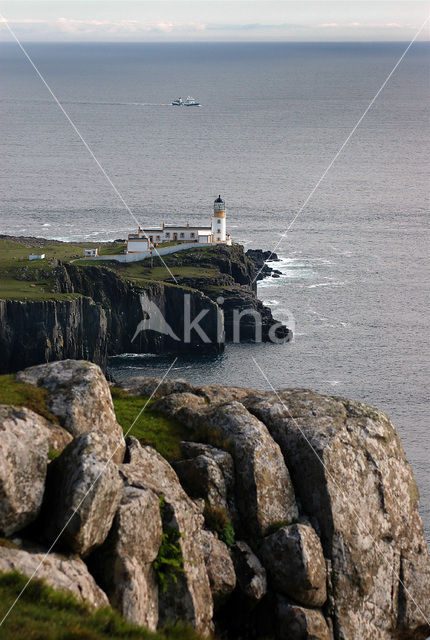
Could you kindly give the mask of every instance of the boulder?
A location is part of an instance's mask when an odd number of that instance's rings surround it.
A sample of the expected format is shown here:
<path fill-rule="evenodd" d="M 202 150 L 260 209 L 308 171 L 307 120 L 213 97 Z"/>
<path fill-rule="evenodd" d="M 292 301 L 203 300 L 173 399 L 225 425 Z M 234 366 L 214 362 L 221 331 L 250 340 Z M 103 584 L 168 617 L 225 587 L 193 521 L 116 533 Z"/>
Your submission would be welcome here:
<path fill-rule="evenodd" d="M 49 466 L 44 500 L 40 520 L 44 540 L 50 545 L 58 539 L 59 544 L 81 555 L 86 555 L 105 541 L 122 496 L 122 485 L 117 466 L 111 459 L 109 450 L 105 447 L 105 441 L 101 432 L 93 431 L 79 436 L 72 441 L 61 454 Z"/>
<path fill-rule="evenodd" d="M 0 547 L 0 571 L 6 573 L 13 571 L 17 571 L 31 578 L 43 579 L 47 584 L 53 588 L 69 592 L 78 600 L 96 608 L 108 606 L 108 600 L 104 592 L 99 588 L 82 560 L 76 557 L 66 557 L 56 553 L 45 554 L 41 549 L 37 552 L 30 552 L 20 549 Z"/>
<path fill-rule="evenodd" d="M 122 429 L 116 420 L 109 386 L 100 368 L 96 365 L 86 361 L 64 360 L 31 367 L 17 373 L 16 377 L 18 381 L 40 386 L 46 389 L 48 393 L 48 405 L 49 411 L 58 417 L 62 426 L 74 437 L 90 431 L 99 431 L 103 433 L 106 447 L 110 452 L 115 462 L 121 463 L 125 452 L 125 443 Z"/>
<path fill-rule="evenodd" d="M 21 529 L 36 519 L 42 503 L 47 469 L 50 433 L 47 421 L 28 409 L 4 405 L 0 405 L 0 530 L 3 534 L 8 536 Z"/>
<path fill-rule="evenodd" d="M 257 602 L 263 598 L 267 591 L 267 583 L 266 572 L 263 566 L 257 557 L 252 551 L 248 544 L 243 541 L 237 541 L 232 550 L 232 557 L 236 574 L 238 586 L 247 599 L 253 602 Z"/>
<path fill-rule="evenodd" d="M 158 589 L 156 577 L 152 564 L 157 556 L 161 544 L 162 528 L 158 496 L 151 490 L 125 486 L 120 504 L 107 539 L 91 556 L 89 564 L 93 574 L 108 596 L 111 603 L 129 622 L 149 628 L 152 632 L 158 627 Z"/>
<path fill-rule="evenodd" d="M 63 451 L 68 444 L 73 440 L 73 436 L 69 432 L 63 428 L 57 425 L 50 423 L 46 423 L 49 430 L 49 434 L 48 443 L 50 449 L 55 450 L 55 452 L 59 452 Z"/>
<path fill-rule="evenodd" d="M 289 601 L 281 596 L 277 597 L 277 638 L 280 640 L 332 640 L 333 637 L 330 631 L 322 612 L 317 609 L 311 609 L 303 607 Z M 358 640 L 359 636 L 354 636 Z M 360 640 L 364 640 L 363 636 Z"/>
<path fill-rule="evenodd" d="M 184 408 L 189 408 L 196 411 L 203 409 L 207 406 L 206 400 L 202 397 L 190 392 L 177 392 L 162 397 L 156 400 L 153 405 L 152 409 L 161 411 L 165 414 L 174 417 L 178 411 Z"/>
<path fill-rule="evenodd" d="M 260 550 L 264 565 L 271 579 L 275 590 L 306 606 L 321 607 L 326 600 L 326 566 L 320 541 L 313 528 L 302 524 L 295 524 L 282 527 L 275 532 L 265 538 Z"/>
<path fill-rule="evenodd" d="M 210 404 L 220 404 L 237 400 L 239 401 L 250 393 L 249 389 L 238 387 L 228 387 L 220 385 L 210 385 L 206 386 L 200 386 L 194 389 L 194 393 L 205 398 Z"/>
<path fill-rule="evenodd" d="M 166 379 L 140 376 L 136 376 L 122 381 L 118 384 L 130 395 L 141 395 L 149 397 L 158 398 L 172 394 L 183 393 L 193 393 L 195 388 L 192 384 L 187 381 L 182 379 L 170 380 Z"/>
<path fill-rule="evenodd" d="M 230 594 L 234 591 L 236 584 L 236 576 L 234 567 L 228 547 L 211 532 L 204 529 L 201 534 L 205 561 L 215 608 L 217 608 L 225 602 Z"/>
<path fill-rule="evenodd" d="M 295 490 L 304 512 L 313 518 L 320 532 L 325 557 L 332 562 L 332 590 L 334 625 L 339 636 L 352 639 L 369 638 L 405 640 L 411 638 L 422 640 L 430 634 L 430 566 L 423 529 L 418 510 L 418 494 L 412 472 L 407 462 L 399 439 L 389 419 L 382 413 L 366 405 L 339 398 L 334 398 L 303 390 L 286 390 L 275 394 L 256 394 L 244 400 L 248 409 L 264 422 L 282 450 L 293 480 Z"/>
<path fill-rule="evenodd" d="M 226 510 L 233 521 L 237 520 L 234 496 L 234 465 L 232 456 L 227 452 L 209 445 L 197 443 L 181 442 L 181 450 L 185 458 L 174 463 L 174 468 L 183 486 L 190 497 L 203 499 L 209 506 Z"/>
<path fill-rule="evenodd" d="M 183 490 L 173 469 L 161 455 L 149 446 L 144 447 L 134 438 L 128 438 L 128 463 L 121 465 L 120 472 L 127 486 L 153 490 L 159 497 L 163 496 L 163 530 L 174 529 L 180 534 L 178 541 L 183 561 L 183 571 L 176 575 L 176 582 L 171 579 L 165 592 L 159 591 L 159 627 L 178 619 L 188 622 L 201 634 L 208 635 L 212 630 L 213 602 L 204 557 L 201 535 L 204 519 L 198 508 Z"/>
<path fill-rule="evenodd" d="M 202 428 L 209 433 L 218 434 L 219 439 L 223 439 L 224 445 L 233 454 L 235 469 L 236 500 L 243 526 L 247 528 L 249 535 L 265 535 L 272 525 L 278 522 L 291 523 L 298 515 L 293 486 L 280 449 L 273 440 L 264 424 L 248 412 L 241 403 L 235 401 L 222 405 L 217 405 L 202 411 L 193 411 L 188 407 L 177 412 L 175 416 L 190 427 L 197 429 Z"/>

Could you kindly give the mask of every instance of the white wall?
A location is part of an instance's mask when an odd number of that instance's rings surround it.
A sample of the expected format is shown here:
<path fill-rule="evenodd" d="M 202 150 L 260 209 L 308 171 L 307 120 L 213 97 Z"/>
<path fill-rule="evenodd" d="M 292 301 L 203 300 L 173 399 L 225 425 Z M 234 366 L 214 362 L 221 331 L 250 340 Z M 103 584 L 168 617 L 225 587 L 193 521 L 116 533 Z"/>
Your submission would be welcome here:
<path fill-rule="evenodd" d="M 225 242 L 226 238 L 226 218 L 219 218 L 214 216 L 212 219 L 212 231 L 214 235 L 214 241 Z"/>
<path fill-rule="evenodd" d="M 184 243 L 184 244 L 152 250 L 152 254 L 150 251 L 142 251 L 138 253 L 124 254 L 105 256 L 100 256 L 91 259 L 96 261 L 105 260 L 103 261 L 112 260 L 120 262 L 133 262 L 140 261 L 150 256 L 155 257 L 159 255 L 165 255 L 188 249 L 198 248 L 199 244 L 197 243 Z"/>

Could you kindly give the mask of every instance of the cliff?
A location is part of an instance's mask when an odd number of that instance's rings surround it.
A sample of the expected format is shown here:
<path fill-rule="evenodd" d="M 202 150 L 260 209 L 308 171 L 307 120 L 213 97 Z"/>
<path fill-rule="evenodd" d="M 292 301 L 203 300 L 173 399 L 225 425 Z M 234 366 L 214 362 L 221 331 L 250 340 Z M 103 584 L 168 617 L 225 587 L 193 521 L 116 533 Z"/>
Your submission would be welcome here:
<path fill-rule="evenodd" d="M 261 340 L 269 340 L 271 328 L 279 339 L 289 339 L 288 329 L 273 318 L 270 310 L 258 300 L 254 280 L 256 268 L 240 246 L 199 248 L 165 257 L 170 272 L 156 259 L 130 264 L 76 260 L 82 246 L 37 239 L 37 247 L 47 253 L 47 260 L 30 264 L 26 256 L 35 239 L 15 238 L 1 239 L 7 250 L 7 259 L 0 261 L 0 346 L 3 356 L 0 365 L 0 373 L 16 371 L 25 366 L 65 358 L 82 358 L 91 360 L 105 369 L 108 357 L 125 353 L 166 353 L 222 351 L 226 341 L 237 340 L 244 341 L 256 339 L 255 320 L 250 310 L 261 318 Z M 192 327 L 189 337 L 186 332 L 186 313 L 192 320 L 199 317 L 200 332 Z M 239 333 L 235 335 L 233 329 L 235 313 L 242 314 Z M 155 308 L 161 314 L 155 322 L 149 320 Z"/>
<path fill-rule="evenodd" d="M 213 632 L 226 639 L 329 640 L 424 640 L 430 633 L 430 564 L 418 508 L 418 492 L 398 436 L 387 416 L 366 405 L 305 390 L 285 390 L 273 393 L 218 386 L 196 387 L 183 380 L 130 379 L 122 389 L 109 388 L 99 368 L 92 363 L 69 360 L 32 367 L 18 373 L 10 385 L 37 390 L 46 401 L 41 415 L 30 392 L 33 409 L 0 404 L 0 531 L 16 545 L 0 546 L 0 572 L 15 570 L 30 576 L 49 548 L 39 574 L 53 587 L 65 589 L 95 609 L 109 603 L 129 621 L 153 631 L 177 619 L 192 625 L 203 637 Z M 141 422 L 133 420 L 144 406 Z"/>

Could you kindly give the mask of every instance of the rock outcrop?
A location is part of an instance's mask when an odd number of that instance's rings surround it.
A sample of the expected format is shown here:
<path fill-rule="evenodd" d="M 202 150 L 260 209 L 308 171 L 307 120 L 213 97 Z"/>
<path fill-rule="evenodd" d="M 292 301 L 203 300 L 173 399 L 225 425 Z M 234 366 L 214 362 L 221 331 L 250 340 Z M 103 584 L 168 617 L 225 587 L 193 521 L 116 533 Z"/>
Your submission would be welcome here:
<path fill-rule="evenodd" d="M 279 640 L 332 640 L 333 636 L 321 611 L 300 606 L 291 601 L 281 596 L 278 596 L 276 605 L 277 625 L 276 629 Z"/>
<path fill-rule="evenodd" d="M 200 534 L 203 524 L 203 517 L 195 505 L 182 488 L 176 474 L 170 465 L 152 447 L 142 447 L 136 439 L 130 437 L 128 450 L 129 462 L 121 466 L 121 474 L 127 486 L 154 491 L 163 500 L 163 528 L 177 531 L 178 537 L 177 541 L 183 560 L 182 570 L 176 575 L 174 580 L 169 581 L 165 590 L 159 590 L 159 623 L 164 624 L 180 619 L 190 622 L 197 630 L 206 635 L 212 630 L 213 603 Z"/>
<path fill-rule="evenodd" d="M 238 585 L 241 591 L 247 599 L 254 603 L 259 601 L 267 594 L 267 578 L 265 569 L 258 558 L 247 543 L 243 541 L 238 541 L 232 549 L 232 555 L 237 578 Z"/>
<path fill-rule="evenodd" d="M 90 566 L 100 585 L 102 585 L 112 605 L 130 622 L 155 630 L 158 624 L 158 591 L 156 575 L 152 565 L 157 556 L 162 540 L 162 524 L 159 506 L 159 499 L 156 493 L 150 489 L 124 486 L 121 501 L 109 534 L 102 546 L 94 552 L 90 560 Z"/>
<path fill-rule="evenodd" d="M 37 364 L 70 358 L 92 360 L 106 370 L 108 357 L 128 353 L 166 353 L 201 352 L 218 353 L 224 349 L 225 341 L 237 340 L 242 342 L 255 339 L 255 314 L 261 319 L 261 337 L 263 341 L 271 339 L 272 334 L 283 341 L 291 337 L 287 327 L 273 318 L 270 310 L 256 297 L 255 269 L 240 245 L 193 249 L 164 257 L 163 264 L 156 258 L 139 263 L 143 273 L 149 276 L 145 281 L 134 280 L 128 265 L 115 262 L 95 262 L 90 266 L 50 259 L 39 270 L 10 264 L 4 275 L 14 280 L 32 281 L 35 287 L 41 282 L 49 282 L 49 296 L 46 300 L 30 299 L 0 299 L 0 373 L 10 373 Z M 53 245 L 52 240 L 22 238 L 7 238 L 19 247 Z M 148 306 L 159 311 L 166 331 L 159 331 L 160 327 L 146 322 Z M 189 337 L 185 331 L 185 304 L 189 311 L 191 321 L 199 317 L 199 325 L 207 337 L 192 328 Z M 233 316 L 241 312 L 241 330 L 235 338 Z M 166 263 L 177 274 L 174 280 L 164 267 Z M 157 280 L 150 274 L 154 266 L 157 271 Z M 203 277 L 189 275 L 201 272 Z"/>
<path fill-rule="evenodd" d="M 326 600 L 326 565 L 320 541 L 312 527 L 301 524 L 295 524 L 288 526 L 284 526 L 265 538 L 261 550 L 262 558 L 276 590 L 281 593 L 306 606 L 322 607 Z"/>
<path fill-rule="evenodd" d="M 211 508 L 222 509 L 229 513 L 233 522 L 237 522 L 238 518 L 234 495 L 234 486 L 235 470 L 232 456 L 227 452 L 212 446 L 190 442 L 181 442 L 181 452 L 184 457 L 173 465 L 183 486 L 190 497 L 203 499 Z"/>
<path fill-rule="evenodd" d="M 50 411 L 59 418 L 63 427 L 74 437 L 92 431 L 98 431 L 102 433 L 106 448 L 116 462 L 121 463 L 123 459 L 125 450 L 125 443 L 121 426 L 117 422 L 113 407 L 109 386 L 99 367 L 91 362 L 71 360 L 62 361 L 31 367 L 17 374 L 16 380 L 45 388 L 48 393 L 48 406 Z"/>
<path fill-rule="evenodd" d="M 0 405 L 0 531 L 6 535 L 10 535 L 26 526 L 36 519 L 42 503 L 47 468 L 50 432 L 47 421 L 30 410 L 6 405 Z"/>
<path fill-rule="evenodd" d="M 236 586 L 236 575 L 234 566 L 228 546 L 220 540 L 211 532 L 207 530 L 201 530 L 201 537 L 205 562 L 208 575 L 215 608 L 219 608 L 227 599 L 229 595 L 233 592 Z"/>
<path fill-rule="evenodd" d="M 332 398 L 308 391 L 287 390 L 276 394 L 269 393 L 250 397 L 245 403 L 249 410 L 266 424 L 273 438 L 281 447 L 304 513 L 310 517 L 320 535 L 325 557 L 331 560 L 332 572 L 331 579 L 334 623 L 338 637 L 355 639 L 364 638 L 425 638 L 429 630 L 428 626 L 430 599 L 430 570 L 429 559 L 417 505 L 418 491 L 399 439 L 389 419 L 382 413 L 365 405 L 340 398 Z"/>
<path fill-rule="evenodd" d="M 76 437 L 66 448 L 49 466 L 43 505 L 40 517 L 44 540 L 48 545 L 59 544 L 67 549 L 84 556 L 103 543 L 108 534 L 121 499 L 122 485 L 117 466 L 113 461 L 102 434 L 97 431 L 92 431 Z"/>
<path fill-rule="evenodd" d="M 194 405 L 188 396 L 186 406 L 181 401 L 184 394 L 178 394 L 178 402 L 172 402 L 167 398 L 156 405 L 159 410 L 178 419 L 199 432 L 202 428 L 220 437 L 233 454 L 236 486 L 235 492 L 237 505 L 243 523 L 251 535 L 264 535 L 274 523 L 281 521 L 291 523 L 298 515 L 293 486 L 279 446 L 272 439 L 264 424 L 247 411 L 239 401 L 207 406 L 201 403 L 200 397 L 196 395 Z"/>
<path fill-rule="evenodd" d="M 30 578 L 36 577 L 42 579 L 53 588 L 69 592 L 79 601 L 83 602 L 95 608 L 103 607 L 108 605 L 108 600 L 105 593 L 98 586 L 88 570 L 86 565 L 80 558 L 63 556 L 57 553 L 48 553 L 40 549 L 36 551 L 27 551 L 23 549 L 0 547 L 0 571 L 5 573 L 16 570 Z"/>
<path fill-rule="evenodd" d="M 274 393 L 217 387 L 196 387 L 184 381 L 166 381 L 159 385 L 155 378 L 128 381 L 129 394 L 155 395 L 152 407 L 170 418 L 168 422 L 189 438 L 180 443 L 180 457 L 170 465 L 155 449 L 129 437 L 125 454 L 114 461 L 111 448 L 119 439 L 112 407 L 106 396 L 108 389 L 97 366 L 66 361 L 23 371 L 18 378 L 47 388 L 50 411 L 58 416 L 72 440 L 56 458 L 49 462 L 48 451 L 55 430 L 63 430 L 26 409 L 0 406 L 0 522 L 6 537 L 19 535 L 23 549 L 0 548 L 0 571 L 18 570 L 30 576 L 43 558 L 41 575 L 51 584 L 72 591 L 96 607 L 109 602 L 132 622 L 153 630 L 180 619 L 205 636 L 214 631 L 227 638 L 296 640 L 425 640 L 430 634 L 430 563 L 419 513 L 417 489 L 398 436 L 387 416 L 366 405 L 305 390 L 286 390 Z M 58 545 L 81 556 L 69 559 L 50 551 L 44 559 L 41 540 L 49 546 L 58 539 Z"/>

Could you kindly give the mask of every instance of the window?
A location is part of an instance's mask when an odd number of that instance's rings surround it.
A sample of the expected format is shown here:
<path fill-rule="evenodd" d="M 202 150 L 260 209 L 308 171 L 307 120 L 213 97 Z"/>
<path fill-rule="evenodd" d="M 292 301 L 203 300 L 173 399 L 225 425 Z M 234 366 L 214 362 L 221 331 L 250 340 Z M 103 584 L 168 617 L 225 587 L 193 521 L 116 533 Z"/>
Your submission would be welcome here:
<path fill-rule="evenodd" d="M 158 235 L 157 234 L 156 240 L 159 241 L 160 240 L 160 236 Z"/>
<path fill-rule="evenodd" d="M 153 236 L 152 235 L 150 236 L 149 237 L 150 242 L 153 242 Z"/>
<path fill-rule="evenodd" d="M 221 225 L 221 221 L 219 218 L 217 221 L 218 226 L 220 223 Z"/>
<path fill-rule="evenodd" d="M 166 234 L 166 238 L 170 238 L 170 233 L 168 232 L 166 232 L 165 236 Z"/>
<path fill-rule="evenodd" d="M 184 234 L 182 231 L 180 234 L 181 239 L 182 238 L 184 238 Z"/>
<path fill-rule="evenodd" d="M 191 238 L 194 238 L 195 236 L 194 232 L 193 231 L 190 235 Z"/>

